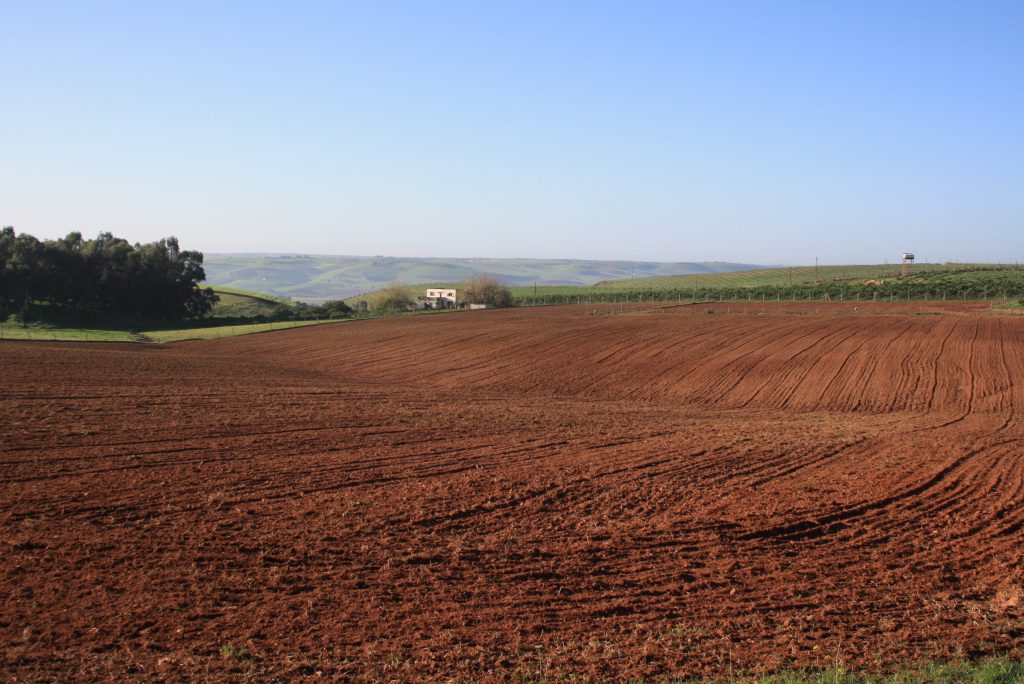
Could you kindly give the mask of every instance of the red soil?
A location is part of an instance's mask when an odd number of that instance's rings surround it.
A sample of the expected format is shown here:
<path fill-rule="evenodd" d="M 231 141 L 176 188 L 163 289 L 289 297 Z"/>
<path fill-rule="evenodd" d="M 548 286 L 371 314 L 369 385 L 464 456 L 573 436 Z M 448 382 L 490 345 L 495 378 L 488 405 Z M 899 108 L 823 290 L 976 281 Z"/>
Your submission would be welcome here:
<path fill-rule="evenodd" d="M 944 315 L 900 315 L 894 306 L 873 311 L 782 303 L 743 313 L 675 307 L 634 315 L 599 305 L 495 311 L 351 323 L 164 347 L 6 342 L 0 345 L 2 436 L 0 443 L 0 571 L 2 578 L 0 673 L 8 680 L 294 678 L 321 675 L 354 680 L 595 678 L 718 676 L 834 663 L 881 670 L 909 662 L 1024 650 L 1024 318 L 982 313 L 952 302 Z"/>

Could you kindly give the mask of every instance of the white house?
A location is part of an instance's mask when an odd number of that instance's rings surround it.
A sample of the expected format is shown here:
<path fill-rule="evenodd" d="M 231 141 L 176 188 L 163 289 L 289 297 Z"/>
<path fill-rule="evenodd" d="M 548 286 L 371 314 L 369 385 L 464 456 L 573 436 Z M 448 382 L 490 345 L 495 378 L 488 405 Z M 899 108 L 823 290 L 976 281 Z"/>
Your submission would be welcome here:
<path fill-rule="evenodd" d="M 427 288 L 424 300 L 425 307 L 437 309 L 442 308 L 452 308 L 456 307 L 458 302 L 456 289 L 437 288 Z"/>

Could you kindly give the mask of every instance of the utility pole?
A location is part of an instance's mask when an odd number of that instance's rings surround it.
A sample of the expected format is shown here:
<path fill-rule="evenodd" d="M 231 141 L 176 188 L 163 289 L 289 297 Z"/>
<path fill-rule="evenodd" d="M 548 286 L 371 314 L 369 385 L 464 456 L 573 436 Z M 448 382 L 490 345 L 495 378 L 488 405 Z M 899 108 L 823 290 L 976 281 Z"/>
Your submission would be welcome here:
<path fill-rule="evenodd" d="M 818 276 L 818 257 L 816 257 L 815 260 L 815 283 L 816 285 L 819 279 Z"/>

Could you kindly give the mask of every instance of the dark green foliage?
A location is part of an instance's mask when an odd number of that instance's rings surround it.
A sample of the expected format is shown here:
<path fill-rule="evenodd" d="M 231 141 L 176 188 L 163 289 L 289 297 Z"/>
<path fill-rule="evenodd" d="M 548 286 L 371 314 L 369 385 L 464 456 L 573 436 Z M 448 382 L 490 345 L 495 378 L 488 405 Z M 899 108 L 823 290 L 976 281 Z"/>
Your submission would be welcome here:
<path fill-rule="evenodd" d="M 28 234 L 16 235 L 13 228 L 7 227 L 0 232 L 0 320 L 12 313 L 29 312 L 33 306 L 43 305 L 51 309 L 75 311 L 84 318 L 100 315 L 126 316 L 171 321 L 201 317 L 208 314 L 217 297 L 210 288 L 200 288 L 198 284 L 205 279 L 202 252 L 181 250 L 176 238 L 171 237 L 153 243 L 133 245 L 108 233 L 101 233 L 95 240 L 83 240 L 81 233 L 73 232 L 58 240 L 40 241 Z"/>
<path fill-rule="evenodd" d="M 328 300 L 318 307 L 309 307 L 318 317 L 331 319 L 348 317 L 352 313 L 352 309 L 344 301 L 338 300 Z"/>

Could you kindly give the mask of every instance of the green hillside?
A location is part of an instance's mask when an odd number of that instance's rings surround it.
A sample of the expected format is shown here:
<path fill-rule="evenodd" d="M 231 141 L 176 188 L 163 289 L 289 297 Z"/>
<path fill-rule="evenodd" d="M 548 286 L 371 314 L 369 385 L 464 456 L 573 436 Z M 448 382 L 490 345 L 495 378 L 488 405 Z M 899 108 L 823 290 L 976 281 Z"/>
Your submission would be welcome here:
<path fill-rule="evenodd" d="M 597 283 L 595 287 L 622 290 L 682 290 L 695 288 L 733 288 L 800 285 L 857 280 L 882 279 L 901 276 L 901 264 L 876 264 L 872 265 L 836 265 L 802 266 L 756 269 L 708 274 L 678 275 L 604 281 Z M 912 275 L 940 272 L 950 272 L 982 268 L 978 265 L 945 263 L 941 264 L 912 264 L 907 271 Z"/>
<path fill-rule="evenodd" d="M 710 274 L 756 267 L 743 264 L 711 262 L 707 263 L 679 262 L 675 263 L 544 259 L 465 259 L 223 254 L 206 254 L 204 264 L 208 283 L 218 289 L 233 288 L 264 293 L 311 303 L 334 299 L 344 299 L 376 290 L 392 282 L 399 281 L 415 285 L 461 282 L 480 274 L 492 275 L 508 285 L 585 286 L 604 280 L 629 277 L 633 275 L 646 277 L 696 273 Z"/>
<path fill-rule="evenodd" d="M 281 305 L 289 305 L 286 299 L 272 295 L 251 292 L 223 286 L 213 286 L 212 288 L 220 299 L 214 306 L 210 314 L 210 318 L 241 318 L 273 315 Z"/>

